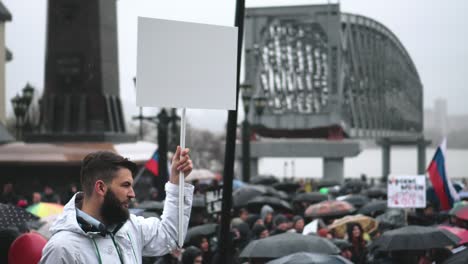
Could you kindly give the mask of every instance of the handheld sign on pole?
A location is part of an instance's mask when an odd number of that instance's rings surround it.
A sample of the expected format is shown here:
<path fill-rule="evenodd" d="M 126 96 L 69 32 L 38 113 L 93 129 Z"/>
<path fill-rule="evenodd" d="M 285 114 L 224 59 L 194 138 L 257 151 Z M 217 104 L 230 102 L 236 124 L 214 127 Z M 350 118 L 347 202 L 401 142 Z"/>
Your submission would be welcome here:
<path fill-rule="evenodd" d="M 425 183 L 426 177 L 423 175 L 390 175 L 388 179 L 388 196 L 387 204 L 389 208 L 426 208 L 426 187 Z"/>
<path fill-rule="evenodd" d="M 237 56 L 237 28 L 233 27 L 203 24 L 139 17 L 138 22 L 137 67 L 137 106 L 182 108 L 180 142 L 181 148 L 185 149 L 185 138 L 186 108 L 236 110 L 236 78 Z M 188 221 L 184 221 L 184 174 L 179 173 L 179 208 L 178 239 L 179 247 L 182 247 L 184 234 Z"/>

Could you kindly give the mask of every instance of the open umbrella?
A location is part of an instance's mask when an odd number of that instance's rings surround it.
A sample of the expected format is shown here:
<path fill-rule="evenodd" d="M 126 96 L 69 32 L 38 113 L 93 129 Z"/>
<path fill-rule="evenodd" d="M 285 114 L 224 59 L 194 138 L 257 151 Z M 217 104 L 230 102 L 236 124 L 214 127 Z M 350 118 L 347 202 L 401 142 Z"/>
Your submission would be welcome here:
<path fill-rule="evenodd" d="M 206 224 L 193 227 L 188 229 L 187 234 L 185 239 L 185 243 L 193 243 L 196 238 L 201 237 L 209 237 L 215 234 L 217 229 L 218 224 L 212 223 L 208 224 Z"/>
<path fill-rule="evenodd" d="M 277 183 L 278 181 L 278 179 L 272 175 L 258 175 L 250 180 L 250 183 L 253 184 L 271 185 Z"/>
<path fill-rule="evenodd" d="M 27 211 L 39 217 L 46 217 L 51 215 L 58 214 L 62 213 L 63 211 L 64 206 L 60 204 L 54 203 L 49 203 L 41 202 L 30 206 L 26 208 Z"/>
<path fill-rule="evenodd" d="M 267 193 L 267 192 L 266 188 L 262 188 L 257 186 L 251 185 L 246 185 L 242 187 L 233 192 L 233 207 L 238 208 L 247 206 L 247 202 L 256 197 Z"/>
<path fill-rule="evenodd" d="M 468 259 L 468 249 L 465 249 L 461 251 L 455 254 L 454 254 L 444 261 L 443 264 L 466 264 Z"/>
<path fill-rule="evenodd" d="M 50 228 L 52 224 L 57 218 L 59 216 L 58 214 L 54 214 L 46 217 L 41 218 L 41 220 L 40 220 L 42 224 L 36 231 L 48 240 L 52 235 L 51 231 L 50 233 Z"/>
<path fill-rule="evenodd" d="M 468 221 L 468 204 L 464 203 L 465 204 L 459 204 L 461 205 L 457 206 L 450 210 L 449 214 L 458 218 L 462 220 Z"/>
<path fill-rule="evenodd" d="M 387 192 L 386 188 L 378 187 L 372 187 L 368 189 L 363 191 L 362 194 L 365 195 L 370 198 L 381 199 L 386 199 L 387 197 Z"/>
<path fill-rule="evenodd" d="M 305 216 L 314 218 L 327 217 L 337 217 L 342 216 L 353 213 L 355 209 L 350 203 L 343 201 L 337 201 L 333 200 L 331 201 L 324 201 L 317 204 L 311 205 L 305 210 Z"/>
<path fill-rule="evenodd" d="M 337 197 L 336 200 L 343 201 L 345 201 L 351 204 L 356 208 L 360 208 L 369 202 L 369 198 L 363 195 L 355 194 L 349 194 L 351 195 L 340 196 L 342 197 Z"/>
<path fill-rule="evenodd" d="M 276 211 L 281 211 L 292 212 L 292 208 L 290 204 L 287 202 L 275 197 L 267 196 L 260 196 L 250 200 L 247 204 L 247 209 L 251 212 L 256 213 L 260 213 L 261 208 L 265 205 L 269 205 L 270 206 Z"/>
<path fill-rule="evenodd" d="M 285 232 L 285 233 L 268 237 L 263 239 L 251 241 L 243 250 L 240 255 L 241 258 L 278 258 L 299 252 L 304 252 L 328 254 L 338 254 L 340 251 L 333 243 L 326 239 L 317 236 L 296 234 L 298 233 Z"/>
<path fill-rule="evenodd" d="M 382 236 L 375 240 L 371 246 L 373 252 L 374 250 L 381 251 L 399 251 L 420 250 L 424 250 L 440 248 L 457 245 L 460 239 L 455 235 L 446 230 L 443 230 L 436 227 L 417 226 L 411 225 L 397 229 L 384 232 Z"/>
<path fill-rule="evenodd" d="M 353 264 L 350 261 L 340 256 L 334 255 L 329 255 L 313 253 L 299 252 L 271 261 L 267 262 L 267 264 Z"/>
<path fill-rule="evenodd" d="M 307 202 L 311 204 L 312 204 L 324 201 L 328 199 L 327 195 L 322 194 L 318 192 L 312 192 L 308 193 L 300 193 L 295 196 L 294 197 L 292 200 L 294 202 Z"/>
<path fill-rule="evenodd" d="M 273 184 L 273 187 L 277 190 L 284 191 L 287 193 L 293 193 L 297 191 L 297 190 L 300 186 L 301 185 L 295 182 L 279 182 L 281 183 L 277 183 Z"/>
<path fill-rule="evenodd" d="M 361 214 L 374 217 L 381 214 L 385 213 L 385 212 L 387 209 L 387 200 L 380 200 L 376 201 L 373 201 L 365 205 L 358 210 L 358 213 Z"/>
<path fill-rule="evenodd" d="M 437 227 L 443 229 L 447 230 L 455 235 L 459 238 L 460 238 L 459 245 L 463 245 L 468 243 L 468 230 L 463 228 L 448 226 L 442 225 Z"/>
<path fill-rule="evenodd" d="M 379 225 L 385 226 L 391 228 L 396 228 L 405 226 L 407 224 L 406 220 L 405 211 L 401 209 L 388 209 L 385 213 L 380 215 L 376 217 L 376 220 L 381 224 Z"/>
<path fill-rule="evenodd" d="M 359 223 L 365 232 L 368 233 L 372 232 L 377 229 L 378 225 L 378 222 L 374 219 L 370 217 L 358 214 L 358 215 L 345 216 L 345 217 L 338 219 L 337 219 L 330 225 L 327 227 L 331 230 L 334 230 L 336 236 L 340 238 L 341 238 L 345 237 L 347 230 L 347 225 L 351 223 Z"/>
<path fill-rule="evenodd" d="M 10 226 L 13 226 L 20 227 L 28 223 L 28 222 L 40 220 L 38 219 L 40 218 L 34 215 L 22 208 L 7 204 L 0 203 L 0 228 L 6 228 Z"/>

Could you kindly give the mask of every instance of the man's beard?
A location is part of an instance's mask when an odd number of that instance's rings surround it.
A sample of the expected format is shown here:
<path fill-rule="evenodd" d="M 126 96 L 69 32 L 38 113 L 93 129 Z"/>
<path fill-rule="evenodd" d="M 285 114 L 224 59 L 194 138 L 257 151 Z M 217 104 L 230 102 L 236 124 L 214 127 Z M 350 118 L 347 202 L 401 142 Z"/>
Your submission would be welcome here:
<path fill-rule="evenodd" d="M 104 197 L 104 201 L 100 211 L 101 211 L 101 215 L 106 225 L 110 225 L 119 224 L 125 222 L 129 217 L 129 213 L 128 209 L 122 206 L 122 202 L 118 200 L 118 199 L 111 189 L 108 189 Z"/>

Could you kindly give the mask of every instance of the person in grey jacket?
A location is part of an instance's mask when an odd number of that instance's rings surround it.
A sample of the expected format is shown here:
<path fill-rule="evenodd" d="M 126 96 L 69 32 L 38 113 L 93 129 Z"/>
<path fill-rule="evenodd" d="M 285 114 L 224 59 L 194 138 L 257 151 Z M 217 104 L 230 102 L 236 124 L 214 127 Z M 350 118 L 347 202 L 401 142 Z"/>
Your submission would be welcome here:
<path fill-rule="evenodd" d="M 133 175 L 136 170 L 136 164 L 112 152 L 97 152 L 88 154 L 83 160 L 81 170 L 81 183 L 83 192 L 75 194 L 65 206 L 63 214 L 59 216 L 50 229 L 52 236 L 43 250 L 40 263 L 46 264 L 65 263 L 106 263 L 142 263 L 142 256 L 160 256 L 177 249 L 178 199 L 179 172 L 183 171 L 186 177 L 192 170 L 192 162 L 188 154 L 189 150 L 178 147 L 172 159 L 170 180 L 164 185 L 167 195 L 161 220 L 153 217 L 148 218 L 138 217 L 129 213 L 128 208 L 130 202 L 135 196 L 133 188 Z M 185 190 L 184 205 L 184 237 L 187 231 L 191 209 L 194 186 L 183 182 Z"/>

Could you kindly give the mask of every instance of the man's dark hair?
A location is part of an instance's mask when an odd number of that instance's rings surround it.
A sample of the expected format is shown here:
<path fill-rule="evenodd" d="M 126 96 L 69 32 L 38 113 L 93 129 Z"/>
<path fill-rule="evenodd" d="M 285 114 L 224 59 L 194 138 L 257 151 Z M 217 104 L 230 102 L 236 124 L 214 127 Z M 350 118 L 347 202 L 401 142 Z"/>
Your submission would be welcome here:
<path fill-rule="evenodd" d="M 108 184 L 110 183 L 115 176 L 115 172 L 122 168 L 126 168 L 130 170 L 133 176 L 135 174 L 137 167 L 135 163 L 130 161 L 126 158 L 112 152 L 106 151 L 99 151 L 88 154 L 83 160 L 81 168 L 80 177 L 81 184 L 83 192 L 86 196 L 90 196 L 92 194 L 95 183 L 97 180 L 101 180 Z"/>

